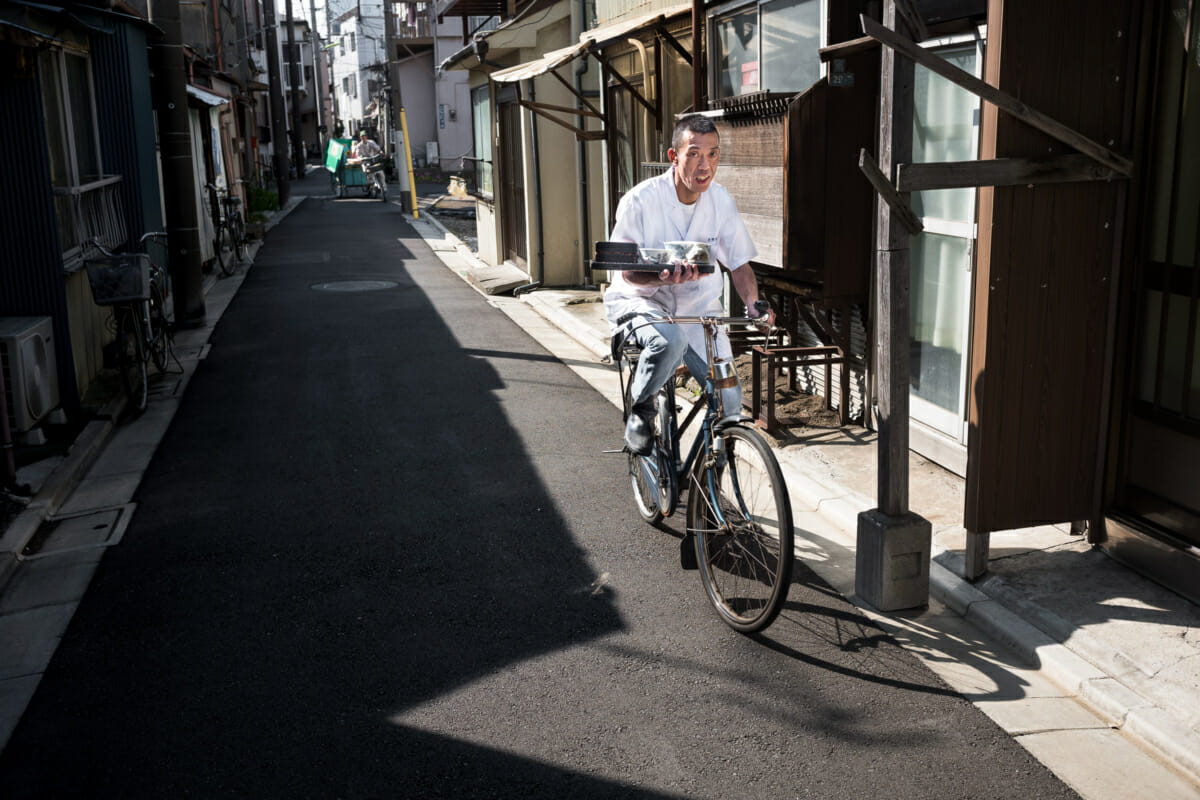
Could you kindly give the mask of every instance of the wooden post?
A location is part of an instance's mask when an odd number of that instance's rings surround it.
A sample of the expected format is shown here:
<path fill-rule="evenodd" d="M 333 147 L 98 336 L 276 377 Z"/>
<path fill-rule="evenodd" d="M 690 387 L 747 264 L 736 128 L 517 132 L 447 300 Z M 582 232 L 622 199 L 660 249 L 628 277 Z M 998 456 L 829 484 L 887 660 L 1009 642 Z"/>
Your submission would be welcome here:
<path fill-rule="evenodd" d="M 910 348 L 909 303 L 911 221 L 904 220 L 902 210 L 909 206 L 906 192 L 894 203 L 879 200 L 876 234 L 876 341 L 875 364 L 877 393 L 878 467 L 877 482 L 878 508 L 859 515 L 856 557 L 856 593 L 879 610 L 889 611 L 928 605 L 931 523 L 909 511 L 909 370 Z M 881 54 L 879 170 L 893 183 L 897 164 L 910 163 L 912 148 L 914 64 L 885 47 Z M 894 30 L 901 23 L 894 0 L 886 0 L 883 25 Z"/>

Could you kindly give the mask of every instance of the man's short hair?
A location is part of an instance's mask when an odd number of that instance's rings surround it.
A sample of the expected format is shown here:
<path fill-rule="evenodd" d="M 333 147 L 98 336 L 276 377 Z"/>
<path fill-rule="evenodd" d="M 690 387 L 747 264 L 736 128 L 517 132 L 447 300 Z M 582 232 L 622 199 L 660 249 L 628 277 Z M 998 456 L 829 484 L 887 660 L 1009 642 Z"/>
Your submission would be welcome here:
<path fill-rule="evenodd" d="M 671 148 L 678 152 L 683 143 L 684 133 L 691 131 L 694 135 L 713 134 L 719 133 L 713 121 L 707 116 L 697 113 L 692 113 L 682 117 L 676 122 L 671 139 Z"/>

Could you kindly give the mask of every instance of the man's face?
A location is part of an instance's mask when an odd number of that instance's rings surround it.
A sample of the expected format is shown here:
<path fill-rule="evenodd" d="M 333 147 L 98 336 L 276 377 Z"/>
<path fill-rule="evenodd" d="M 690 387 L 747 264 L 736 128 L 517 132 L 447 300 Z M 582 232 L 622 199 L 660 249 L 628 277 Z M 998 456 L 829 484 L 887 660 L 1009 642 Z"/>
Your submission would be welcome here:
<path fill-rule="evenodd" d="M 694 202 L 700 194 L 708 189 L 715 175 L 719 161 L 719 137 L 716 133 L 700 134 L 685 130 L 679 150 L 670 149 L 668 155 L 675 167 L 677 193 L 683 202 Z"/>

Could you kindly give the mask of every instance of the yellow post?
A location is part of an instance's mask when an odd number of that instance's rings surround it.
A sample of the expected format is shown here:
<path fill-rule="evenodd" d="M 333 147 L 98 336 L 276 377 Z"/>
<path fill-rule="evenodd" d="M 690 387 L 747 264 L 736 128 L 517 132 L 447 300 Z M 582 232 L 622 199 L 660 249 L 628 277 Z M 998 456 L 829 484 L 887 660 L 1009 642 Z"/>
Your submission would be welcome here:
<path fill-rule="evenodd" d="M 415 178 L 412 165 L 412 160 L 411 149 L 407 127 L 405 111 L 404 107 L 400 106 L 399 110 L 402 133 L 404 141 L 406 165 L 410 187 L 410 195 L 413 211 L 414 220 L 419 218 L 419 212 L 417 204 L 417 197 L 415 183 Z"/>

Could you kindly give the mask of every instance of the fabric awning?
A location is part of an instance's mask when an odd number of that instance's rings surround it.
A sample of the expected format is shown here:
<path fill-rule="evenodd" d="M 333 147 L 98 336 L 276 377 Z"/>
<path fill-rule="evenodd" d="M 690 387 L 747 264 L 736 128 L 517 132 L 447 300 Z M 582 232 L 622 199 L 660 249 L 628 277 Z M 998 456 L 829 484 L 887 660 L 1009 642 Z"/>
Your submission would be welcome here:
<path fill-rule="evenodd" d="M 591 50 L 628 37 L 631 33 L 691 11 L 691 3 L 686 3 L 601 25 L 580 35 L 580 43 L 548 53 L 537 59 L 492 73 L 489 77 L 495 82 L 502 83 L 524 80 L 544 74 L 561 66 Z"/>
<path fill-rule="evenodd" d="M 489 77 L 497 83 L 505 83 L 518 81 L 536 77 L 567 63 L 586 52 L 588 47 L 587 43 L 583 42 L 550 52 L 538 59 L 492 73 Z"/>
<path fill-rule="evenodd" d="M 209 90 L 198 87 L 191 84 L 187 84 L 186 89 L 188 94 L 203 103 L 210 106 L 219 106 L 230 102 L 229 98 L 216 94 Z"/>

